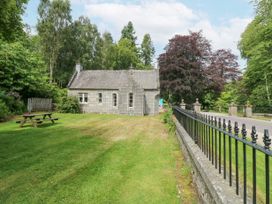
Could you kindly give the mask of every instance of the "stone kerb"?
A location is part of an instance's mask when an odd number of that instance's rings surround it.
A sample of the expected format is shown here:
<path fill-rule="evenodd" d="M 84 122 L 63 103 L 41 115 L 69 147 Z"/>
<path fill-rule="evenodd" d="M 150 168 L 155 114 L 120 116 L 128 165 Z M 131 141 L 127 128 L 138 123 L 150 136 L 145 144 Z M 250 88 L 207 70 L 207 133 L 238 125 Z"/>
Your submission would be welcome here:
<path fill-rule="evenodd" d="M 175 118 L 176 129 L 176 133 L 180 144 L 181 149 L 185 156 L 188 163 L 192 168 L 193 180 L 196 185 L 199 195 L 200 199 L 200 203 L 211 204 L 224 204 L 228 203 L 233 204 L 243 203 L 243 199 L 235 194 L 235 191 L 229 186 L 227 181 L 222 178 L 222 175 L 218 174 L 218 172 L 205 156 L 197 145 L 188 134 L 185 130 Z"/>

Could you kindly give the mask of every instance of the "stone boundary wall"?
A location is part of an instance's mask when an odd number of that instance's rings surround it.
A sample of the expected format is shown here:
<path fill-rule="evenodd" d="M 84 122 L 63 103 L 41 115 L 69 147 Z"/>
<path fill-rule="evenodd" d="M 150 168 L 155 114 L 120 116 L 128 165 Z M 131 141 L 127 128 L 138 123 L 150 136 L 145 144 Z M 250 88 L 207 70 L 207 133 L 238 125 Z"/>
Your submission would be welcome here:
<path fill-rule="evenodd" d="M 179 141 L 181 149 L 186 159 L 192 168 L 193 180 L 197 188 L 201 203 L 212 204 L 214 203 L 219 204 L 236 204 L 243 203 L 243 199 L 235 194 L 235 189 L 230 187 L 227 181 L 223 179 L 223 176 L 218 173 L 218 169 L 215 169 L 214 167 L 204 154 L 203 154 L 201 150 L 194 142 L 185 130 L 176 119 L 174 119 L 176 126 L 176 134 Z"/>

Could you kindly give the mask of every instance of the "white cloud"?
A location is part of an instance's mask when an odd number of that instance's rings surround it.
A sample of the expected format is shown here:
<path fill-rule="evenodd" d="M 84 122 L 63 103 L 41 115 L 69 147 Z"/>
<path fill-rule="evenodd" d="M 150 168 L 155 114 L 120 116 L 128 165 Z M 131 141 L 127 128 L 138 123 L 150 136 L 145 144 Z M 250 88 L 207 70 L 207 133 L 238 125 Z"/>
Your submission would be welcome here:
<path fill-rule="evenodd" d="M 163 47 L 167 44 L 168 40 L 176 34 L 188 34 L 188 30 L 196 31 L 203 30 L 204 36 L 210 40 L 215 49 L 224 48 L 233 50 L 234 53 L 238 55 L 237 44 L 240 38 L 240 36 L 251 19 L 247 18 L 238 18 L 231 19 L 218 25 L 214 25 L 203 11 L 197 11 L 187 7 L 182 3 L 175 0 L 162 1 L 154 0 L 141 0 L 135 3 L 125 3 L 121 1 L 110 1 L 84 0 L 77 0 L 77 2 L 83 4 L 85 8 L 85 14 L 95 21 L 102 32 L 106 30 L 111 32 L 116 40 L 119 39 L 121 30 L 128 21 L 132 21 L 140 41 L 145 33 L 150 33 L 156 48 L 157 48 L 157 54 L 161 53 Z M 76 0 L 73 0 L 74 4 Z"/>

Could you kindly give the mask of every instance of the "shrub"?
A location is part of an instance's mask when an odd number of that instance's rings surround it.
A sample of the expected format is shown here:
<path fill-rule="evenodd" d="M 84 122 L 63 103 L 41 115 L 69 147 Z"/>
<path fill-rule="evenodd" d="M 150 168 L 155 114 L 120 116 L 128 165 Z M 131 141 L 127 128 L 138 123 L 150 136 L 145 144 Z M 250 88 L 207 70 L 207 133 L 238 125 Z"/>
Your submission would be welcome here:
<path fill-rule="evenodd" d="M 64 96 L 63 96 L 59 102 L 57 106 L 58 111 L 62 113 L 80 113 L 80 106 L 78 101 L 76 97 Z"/>
<path fill-rule="evenodd" d="M 26 109 L 25 104 L 21 101 L 12 96 L 8 96 L 7 100 L 5 100 L 5 102 L 9 109 L 11 113 L 16 114 L 22 114 Z"/>
<path fill-rule="evenodd" d="M 172 132 L 175 130 L 175 124 L 173 120 L 173 113 L 172 109 L 168 106 L 164 107 L 166 108 L 166 112 L 164 112 L 163 117 L 163 121 L 166 125 L 167 124 L 169 131 Z"/>
<path fill-rule="evenodd" d="M 17 92 L 13 92 L 7 93 L 3 91 L 0 91 L 0 100 L 5 103 L 5 104 L 8 108 L 9 112 L 13 114 L 22 114 L 26 109 L 26 107 L 24 103 L 20 100 L 20 96 Z"/>
<path fill-rule="evenodd" d="M 8 107 L 7 106 L 1 99 L 0 101 L 0 122 L 2 122 L 6 120 L 7 120 L 7 119 L 11 114 Z"/>

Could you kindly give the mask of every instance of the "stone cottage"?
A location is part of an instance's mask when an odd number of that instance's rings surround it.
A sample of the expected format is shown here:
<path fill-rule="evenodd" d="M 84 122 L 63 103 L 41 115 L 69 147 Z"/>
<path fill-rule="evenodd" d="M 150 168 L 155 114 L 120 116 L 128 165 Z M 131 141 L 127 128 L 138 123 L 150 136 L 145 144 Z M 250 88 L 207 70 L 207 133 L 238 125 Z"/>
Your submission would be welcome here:
<path fill-rule="evenodd" d="M 81 66 L 77 64 L 76 69 L 68 85 L 68 95 L 77 97 L 81 106 L 82 112 L 87 113 L 107 113 L 116 114 L 139 115 L 139 116 L 146 115 L 155 115 L 159 113 L 159 70 L 149 70 L 151 71 L 143 70 L 82 70 Z"/>

